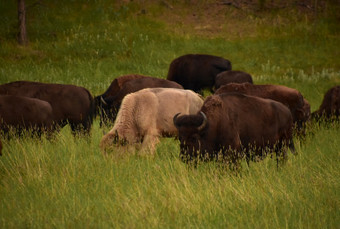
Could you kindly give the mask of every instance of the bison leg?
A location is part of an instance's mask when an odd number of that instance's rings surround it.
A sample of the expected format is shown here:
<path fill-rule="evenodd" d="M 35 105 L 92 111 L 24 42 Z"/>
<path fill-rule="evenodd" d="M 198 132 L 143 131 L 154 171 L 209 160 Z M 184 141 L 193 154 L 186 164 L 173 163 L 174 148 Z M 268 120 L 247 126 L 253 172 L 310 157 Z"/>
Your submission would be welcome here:
<path fill-rule="evenodd" d="M 277 169 L 279 168 L 279 164 L 284 164 L 286 162 L 287 158 L 287 151 L 285 147 L 287 146 L 287 145 L 281 142 L 280 142 L 276 144 L 274 148 L 275 150 L 276 155 Z"/>
<path fill-rule="evenodd" d="M 90 133 L 92 123 L 90 121 L 86 121 L 82 123 L 70 123 L 71 128 L 72 132 L 73 135 L 76 136 L 79 134 L 80 135 L 89 135 Z"/>
<path fill-rule="evenodd" d="M 140 154 L 149 154 L 154 155 L 156 150 L 156 146 L 159 142 L 159 139 L 157 135 L 146 135 L 143 140 L 141 147 Z"/>

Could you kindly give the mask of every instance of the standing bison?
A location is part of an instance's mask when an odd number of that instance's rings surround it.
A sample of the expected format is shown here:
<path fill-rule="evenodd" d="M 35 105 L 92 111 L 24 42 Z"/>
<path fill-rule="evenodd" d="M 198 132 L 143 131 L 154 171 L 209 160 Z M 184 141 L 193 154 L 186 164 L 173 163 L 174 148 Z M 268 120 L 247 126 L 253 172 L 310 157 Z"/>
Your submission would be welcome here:
<path fill-rule="evenodd" d="M 340 116 L 340 85 L 330 88 L 325 94 L 322 103 L 319 108 L 319 109 L 314 112 L 313 112 L 312 116 L 313 118 L 318 120 L 322 117 L 329 120 L 334 118 L 339 120 Z"/>
<path fill-rule="evenodd" d="M 24 97 L 20 96 L 4 95 L 0 95 L 0 128 L 3 133 L 6 134 L 12 129 L 15 133 L 20 135 L 23 130 L 32 132 L 40 136 L 42 131 L 47 131 L 49 132 L 53 130 L 53 118 L 52 107 L 48 102 L 33 98 Z"/>
<path fill-rule="evenodd" d="M 203 103 L 202 97 L 190 90 L 167 88 L 148 88 L 128 95 L 124 98 L 120 109 L 118 113 L 117 118 L 111 131 L 102 138 L 100 145 L 103 152 L 106 153 L 107 149 L 114 144 L 123 145 L 127 145 L 132 144 L 137 146 L 141 144 L 143 150 L 149 150 L 153 154 L 155 150 L 155 147 L 161 136 L 177 136 L 177 130 L 172 121 L 173 116 L 179 112 L 185 114 L 193 114 L 200 110 Z"/>
<path fill-rule="evenodd" d="M 177 114 L 173 119 L 174 124 L 178 130 L 180 143 L 180 153 L 181 157 L 184 161 L 188 161 L 199 158 L 203 159 L 218 159 L 221 154 L 224 159 L 232 162 L 237 165 L 237 161 L 243 157 L 243 151 L 245 153 L 248 163 L 250 159 L 255 160 L 255 157 L 250 154 L 250 151 L 254 151 L 256 157 L 263 158 L 268 150 L 276 150 L 277 158 L 286 156 L 283 146 L 290 146 L 291 150 L 295 152 L 292 137 L 292 116 L 288 108 L 281 103 L 272 100 L 236 93 L 226 93 L 228 94 L 213 95 L 208 97 L 205 101 L 201 109 L 197 114 L 185 115 L 181 115 Z"/>
<path fill-rule="evenodd" d="M 174 81 L 182 85 L 184 89 L 189 89 L 198 92 L 205 88 L 210 88 L 211 90 L 215 83 L 215 76 L 221 72 L 231 70 L 231 62 L 221 57 L 209 55 L 199 54 L 189 54 L 187 55 L 181 56 L 173 60 L 170 65 L 167 77 L 168 80 Z"/>
<path fill-rule="evenodd" d="M 82 87 L 72 85 L 56 84 L 45 83 L 26 81 L 17 81 L 1 85 L 0 86 L 0 94 L 5 95 L 14 95 L 35 98 L 48 102 L 52 106 L 53 112 L 53 122 L 59 126 L 62 127 L 69 123 L 74 134 L 78 131 L 89 133 L 92 124 L 94 112 L 94 103 L 93 98 L 88 90 Z"/>
<path fill-rule="evenodd" d="M 253 80 L 251 75 L 248 73 L 241 71 L 234 71 L 230 70 L 232 71 L 225 71 L 220 73 L 216 76 L 215 83 L 215 90 L 226 84 L 233 83 L 248 83 L 253 84 Z"/>
<path fill-rule="evenodd" d="M 303 99 L 302 94 L 298 90 L 284 86 L 280 85 L 256 85 L 248 83 L 236 84 L 238 83 L 232 83 L 225 85 L 218 89 L 214 94 L 220 94 L 232 92 L 236 92 L 254 96 L 263 97 L 261 98 L 271 99 L 282 103 L 287 106 L 290 110 L 292 114 L 294 123 L 296 123 L 298 129 L 300 130 L 303 126 L 305 122 L 309 119 L 310 113 L 310 108 L 309 104 L 304 104 L 309 101 Z"/>
<path fill-rule="evenodd" d="M 134 92 L 147 88 L 174 88 L 183 89 L 182 86 L 175 82 L 163 79 L 151 77 L 142 77 L 144 78 L 134 79 L 130 80 L 124 84 L 120 91 L 114 96 L 108 96 L 102 99 L 101 100 L 100 111 L 101 109 L 101 125 L 103 121 L 106 125 L 110 120 L 114 121 L 115 119 L 123 99 L 127 95 Z"/>

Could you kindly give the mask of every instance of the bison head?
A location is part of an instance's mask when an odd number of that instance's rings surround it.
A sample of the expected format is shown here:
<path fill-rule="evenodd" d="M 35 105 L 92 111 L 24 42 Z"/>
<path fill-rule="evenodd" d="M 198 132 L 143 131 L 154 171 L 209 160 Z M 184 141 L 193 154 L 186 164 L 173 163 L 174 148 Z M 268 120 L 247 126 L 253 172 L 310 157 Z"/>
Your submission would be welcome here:
<path fill-rule="evenodd" d="M 109 125 L 107 124 L 113 123 L 116 118 L 120 105 L 115 99 L 115 97 L 108 97 L 98 96 L 95 98 L 96 110 L 96 114 L 99 114 L 100 116 L 100 126 L 105 125 Z"/>
<path fill-rule="evenodd" d="M 208 125 L 208 121 L 206 115 L 202 112 L 195 115 L 185 115 L 179 116 L 179 113 L 174 116 L 173 120 L 174 124 L 177 129 L 180 143 L 180 156 L 183 161 L 187 162 L 198 157 L 199 156 L 203 156 L 198 152 L 201 151 L 201 140 Z"/>

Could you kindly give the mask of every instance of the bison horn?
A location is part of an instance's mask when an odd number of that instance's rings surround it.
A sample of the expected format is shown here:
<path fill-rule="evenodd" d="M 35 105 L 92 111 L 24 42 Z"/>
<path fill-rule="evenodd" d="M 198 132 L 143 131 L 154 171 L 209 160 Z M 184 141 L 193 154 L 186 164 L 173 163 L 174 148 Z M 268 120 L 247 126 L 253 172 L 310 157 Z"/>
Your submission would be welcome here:
<path fill-rule="evenodd" d="M 207 118 L 205 114 L 201 111 L 200 110 L 200 114 L 201 114 L 203 118 L 203 122 L 202 123 L 198 128 L 197 126 L 198 131 L 200 131 L 204 129 L 206 127 L 207 123 Z"/>
<path fill-rule="evenodd" d="M 177 118 L 180 114 L 181 113 L 177 113 L 173 118 L 173 122 L 176 128 L 178 129 L 179 127 L 177 124 L 176 120 Z"/>
<path fill-rule="evenodd" d="M 108 105 L 105 101 L 101 95 L 100 98 L 100 99 L 102 103 L 106 106 Z"/>

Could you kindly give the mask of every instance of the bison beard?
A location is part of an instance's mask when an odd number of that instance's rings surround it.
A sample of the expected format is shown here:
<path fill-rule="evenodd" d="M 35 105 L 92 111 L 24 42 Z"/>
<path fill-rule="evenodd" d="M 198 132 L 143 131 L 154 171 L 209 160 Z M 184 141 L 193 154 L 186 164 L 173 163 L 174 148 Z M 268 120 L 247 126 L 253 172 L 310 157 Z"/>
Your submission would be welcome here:
<path fill-rule="evenodd" d="M 272 100 L 259 98 L 236 93 L 230 93 L 228 94 L 214 95 L 207 98 L 200 112 L 194 115 L 175 115 L 173 119 L 174 124 L 178 130 L 180 143 L 180 151 L 181 157 L 188 161 L 195 160 L 212 160 L 221 159 L 237 166 L 239 160 L 246 156 L 247 161 L 262 158 L 269 152 L 275 151 L 279 163 L 279 158 L 286 157 L 285 147 L 289 146 L 292 152 L 295 153 L 292 137 L 292 117 L 288 108 L 282 104 Z M 250 155 L 253 150 L 254 155 Z"/>

